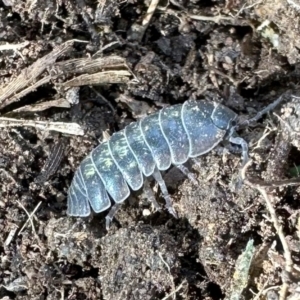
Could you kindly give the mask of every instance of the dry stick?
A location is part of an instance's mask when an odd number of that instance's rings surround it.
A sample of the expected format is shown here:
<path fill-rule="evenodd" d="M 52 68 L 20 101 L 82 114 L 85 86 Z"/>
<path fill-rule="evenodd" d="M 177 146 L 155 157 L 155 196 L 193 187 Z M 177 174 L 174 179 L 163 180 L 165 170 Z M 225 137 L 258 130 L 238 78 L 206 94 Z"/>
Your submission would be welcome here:
<path fill-rule="evenodd" d="M 17 78 L 12 81 L 5 86 L 1 89 L 0 102 L 0 106 L 1 108 L 11 103 L 9 98 L 15 94 L 29 85 L 34 83 L 34 80 L 44 72 L 48 66 L 50 66 L 54 64 L 57 58 L 66 53 L 73 45 L 73 41 L 69 41 L 59 46 L 51 52 L 38 60 L 30 66 L 22 71 Z"/>
<path fill-rule="evenodd" d="M 293 266 L 292 256 L 287 243 L 286 239 L 279 221 L 278 220 L 275 210 L 272 204 L 272 200 L 273 196 L 267 193 L 263 186 L 259 184 L 252 184 L 251 180 L 246 179 L 245 174 L 247 169 L 251 163 L 250 161 L 246 163 L 241 172 L 242 177 L 245 183 L 251 187 L 256 188 L 261 194 L 265 200 L 267 208 L 270 214 L 273 225 L 275 228 L 283 247 L 284 252 L 285 264 L 285 271 L 287 274 L 291 274 Z M 284 278 L 285 276 L 282 277 L 283 283 L 281 287 L 280 294 L 280 300 L 285 300 L 287 295 L 289 285 Z"/>
<path fill-rule="evenodd" d="M 75 40 L 70 40 L 60 45 L 55 48 L 49 53 L 43 57 L 39 59 L 30 66 L 23 70 L 15 79 L 8 83 L 3 86 L 0 86 L 0 109 L 16 101 L 25 94 L 43 84 L 49 81 L 50 77 L 48 76 L 44 79 L 42 79 L 37 82 L 39 76 L 43 74 L 47 67 L 52 66 L 56 61 L 60 57 L 64 55 L 71 49 L 74 42 L 82 42 L 86 43 L 86 41 Z M 22 89 L 26 89 L 25 93 Z"/>
<path fill-rule="evenodd" d="M 11 230 L 4 243 L 5 247 L 9 246 L 9 245 L 13 238 L 15 234 L 19 227 L 15 224 L 12 225 L 16 226 Z"/>

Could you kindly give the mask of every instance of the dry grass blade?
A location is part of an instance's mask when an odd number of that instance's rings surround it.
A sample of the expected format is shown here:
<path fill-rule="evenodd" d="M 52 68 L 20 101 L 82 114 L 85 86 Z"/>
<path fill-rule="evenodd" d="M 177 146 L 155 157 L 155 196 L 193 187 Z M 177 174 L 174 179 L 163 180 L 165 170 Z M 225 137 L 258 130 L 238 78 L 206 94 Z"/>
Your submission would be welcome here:
<path fill-rule="evenodd" d="M 0 108 L 6 107 L 5 106 L 18 101 L 23 97 L 33 91 L 37 89 L 38 87 L 43 85 L 49 82 L 53 77 L 49 75 L 39 80 L 28 87 L 24 89 L 18 93 L 14 95 L 13 95 L 7 100 L 3 106 L 0 103 Z"/>
<path fill-rule="evenodd" d="M 115 69 L 124 67 L 128 69 L 126 62 L 124 58 L 117 56 L 113 55 L 104 58 L 100 58 L 94 59 L 88 58 L 72 59 L 65 61 L 59 62 L 55 64 L 55 68 L 60 72 L 63 72 L 69 74 L 95 73 L 96 72 L 114 68 Z"/>
<path fill-rule="evenodd" d="M 51 130 L 60 132 L 62 133 L 78 135 L 83 135 L 84 131 L 80 125 L 76 123 L 55 122 L 49 121 L 22 120 L 11 118 L 0 117 L 0 128 L 3 127 L 22 127 L 27 126 L 36 128 L 42 130 L 51 131 Z"/>
<path fill-rule="evenodd" d="M 77 77 L 69 81 L 68 81 L 61 85 L 66 88 L 79 86 L 90 85 L 106 84 L 119 83 L 127 83 L 130 79 L 131 74 L 129 71 L 123 70 L 115 70 L 110 71 L 106 71 L 93 74 L 84 74 Z"/>
<path fill-rule="evenodd" d="M 188 17 L 194 20 L 201 21 L 209 21 L 214 22 L 218 24 L 223 20 L 228 21 L 234 22 L 234 18 L 233 17 L 229 17 L 220 15 L 214 16 L 210 16 L 192 15 L 188 15 Z"/>
<path fill-rule="evenodd" d="M 52 52 L 46 55 L 21 72 L 19 76 L 5 86 L 0 87 L 0 109 L 1 109 L 10 104 L 18 101 L 23 97 L 43 85 L 48 83 L 52 80 L 61 76 L 67 77 L 73 76 L 76 74 L 83 74 L 63 84 L 64 87 L 71 87 L 87 85 L 94 85 L 108 83 L 127 83 L 132 74 L 124 58 L 114 55 L 108 57 L 93 59 L 89 58 L 75 59 L 55 63 L 58 58 L 69 51 L 76 40 L 71 40 L 54 49 Z M 37 110 L 30 108 L 30 111 L 34 111 L 42 110 L 47 108 L 48 104 L 38 106 Z M 54 72 L 50 75 L 45 73 L 46 69 L 51 67 Z M 28 107 L 17 110 L 20 111 L 28 110 Z M 61 107 L 70 107 L 69 106 L 58 106 Z"/>
<path fill-rule="evenodd" d="M 70 108 L 71 105 L 70 104 L 66 99 L 62 98 L 60 99 L 54 100 L 38 103 L 31 105 L 27 105 L 19 108 L 12 111 L 13 113 L 26 112 L 32 112 L 43 111 L 50 108 L 55 107 L 66 108 Z"/>
<path fill-rule="evenodd" d="M 23 70 L 19 76 L 11 82 L 4 87 L 0 87 L 0 109 L 18 100 L 18 98 L 13 96 L 23 89 L 29 86 L 34 84 L 37 78 L 45 71 L 47 67 L 52 66 L 58 58 L 66 53 L 72 46 L 75 40 L 71 40 L 61 45 L 56 48 L 50 53 L 46 55 L 34 63 L 29 67 Z M 37 87 L 31 87 L 30 90 L 33 90 Z M 24 95 L 19 95 L 20 97 Z"/>
<path fill-rule="evenodd" d="M 37 178 L 36 177 L 36 182 L 40 184 L 41 184 L 48 180 L 49 177 L 55 173 L 59 166 L 64 155 L 65 147 L 66 149 L 66 144 L 64 141 L 60 140 L 51 148 L 50 154 L 41 172 Z"/>

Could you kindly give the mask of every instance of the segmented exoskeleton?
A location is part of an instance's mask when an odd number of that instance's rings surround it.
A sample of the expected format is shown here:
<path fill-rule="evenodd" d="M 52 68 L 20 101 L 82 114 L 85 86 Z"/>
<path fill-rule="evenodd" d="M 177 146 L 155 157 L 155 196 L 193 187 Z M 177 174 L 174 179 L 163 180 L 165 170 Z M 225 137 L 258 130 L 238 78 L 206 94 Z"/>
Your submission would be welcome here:
<path fill-rule="evenodd" d="M 130 194 L 130 188 L 135 191 L 141 188 L 146 177 L 153 175 L 159 184 L 166 201 L 166 205 L 170 212 L 174 214 L 170 197 L 160 172 L 168 169 L 172 164 L 179 167 L 183 172 L 188 174 L 187 169 L 182 165 L 190 158 L 196 157 L 207 153 L 225 139 L 242 146 L 245 161 L 247 157 L 247 144 L 243 139 L 233 136 L 233 122 L 238 118 L 235 112 L 220 104 L 204 100 L 200 101 L 189 100 L 182 104 L 167 107 L 136 122 L 129 125 L 122 130 L 112 135 L 109 141 L 103 143 L 94 149 L 83 161 L 76 172 L 69 190 L 67 213 L 72 216 L 78 216 L 82 217 L 90 215 L 91 211 L 90 207 L 98 213 L 107 209 L 111 206 L 110 196 L 116 204 L 123 202 Z M 112 217 L 114 213 L 110 213 L 108 219 Z"/>

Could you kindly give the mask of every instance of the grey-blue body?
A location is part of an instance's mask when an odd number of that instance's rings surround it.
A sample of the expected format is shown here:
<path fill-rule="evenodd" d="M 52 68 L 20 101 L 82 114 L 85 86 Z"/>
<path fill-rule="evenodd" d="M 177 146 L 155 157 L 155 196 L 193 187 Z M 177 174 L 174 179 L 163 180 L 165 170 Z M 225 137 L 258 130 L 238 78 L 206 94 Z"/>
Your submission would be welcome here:
<path fill-rule="evenodd" d="M 139 190 L 142 186 L 146 177 L 153 175 L 156 180 L 161 175 L 156 172 L 167 170 L 171 165 L 182 166 L 188 159 L 202 155 L 210 151 L 225 138 L 234 143 L 241 144 L 242 138 L 232 138 L 232 122 L 237 119 L 237 115 L 230 109 L 220 104 L 204 100 L 198 101 L 189 100 L 184 103 L 164 108 L 157 112 L 129 125 L 122 130 L 113 134 L 109 141 L 103 143 L 94 149 L 83 161 L 75 173 L 68 195 L 68 215 L 84 217 L 90 215 L 92 208 L 97 214 L 111 207 L 110 197 L 117 203 L 122 203 L 130 194 L 130 190 Z M 168 197 L 164 183 L 159 182 L 165 196 Z"/>

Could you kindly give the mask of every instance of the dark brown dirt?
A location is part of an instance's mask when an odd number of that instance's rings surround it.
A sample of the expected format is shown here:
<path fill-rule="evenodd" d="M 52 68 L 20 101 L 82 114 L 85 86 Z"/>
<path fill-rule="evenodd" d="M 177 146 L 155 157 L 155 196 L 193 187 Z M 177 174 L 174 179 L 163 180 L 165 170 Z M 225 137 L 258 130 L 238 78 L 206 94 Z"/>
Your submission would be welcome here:
<path fill-rule="evenodd" d="M 76 39 L 67 51 L 35 79 L 39 80 L 51 75 L 46 82 L 14 100 L 12 96 L 0 103 L 1 116 L 48 121 L 76 122 L 85 128 L 85 135 L 79 136 L 45 131 L 25 126 L 1 128 L 0 161 L 0 299 L 225 299 L 238 299 L 231 296 L 237 258 L 245 250 L 248 240 L 253 239 L 256 252 L 243 294 L 239 299 L 278 299 L 280 288 L 284 280 L 285 258 L 282 245 L 274 228 L 263 198 L 256 189 L 245 184 L 237 191 L 236 184 L 241 162 L 240 155 L 214 150 L 188 164 L 200 183 L 196 187 L 173 167 L 163 174 L 178 214 L 177 220 L 165 211 L 155 212 L 141 191 L 133 194 L 118 212 L 109 232 L 105 230 L 105 212 L 85 219 L 70 218 L 66 214 L 66 195 L 75 170 L 86 155 L 103 139 L 103 132 L 111 134 L 123 128 L 132 121 L 165 106 L 183 102 L 189 98 L 200 99 L 205 98 L 223 103 L 245 118 L 253 117 L 257 112 L 286 92 L 286 101 L 254 126 L 243 129 L 239 133 L 249 144 L 249 154 L 253 161 L 247 172 L 247 177 L 266 182 L 285 180 L 299 176 L 299 161 L 300 102 L 290 96 L 299 94 L 300 32 L 299 28 L 300 4 L 298 0 L 226 1 L 160 1 L 147 28 L 143 32 L 142 23 L 151 1 L 130 0 L 126 1 L 104 0 L 0 0 L 0 98 L 4 93 L 5 87 L 22 73 L 25 79 L 30 66 L 65 42 Z M 300 187 L 284 185 L 276 188 L 266 188 L 273 197 L 273 205 L 284 232 L 292 257 L 294 268 L 288 279 L 288 300 L 300 299 Z M 63 84 L 79 75 L 58 67 L 71 59 L 87 59 L 105 58 L 114 55 L 125 59 L 131 77 L 117 82 L 96 84 L 80 81 L 79 100 L 76 89 L 68 92 Z M 70 99 L 74 102 L 66 108 L 48 105 L 48 109 L 33 111 L 33 104 L 60 99 Z M 158 201 L 163 204 L 159 189 L 152 183 Z M 12 49 L 11 45 L 22 43 L 21 47 Z M 15 111 L 26 106 L 25 112 Z M 114 66 L 114 71 L 125 67 Z M 29 222 L 28 213 L 34 215 Z"/>

